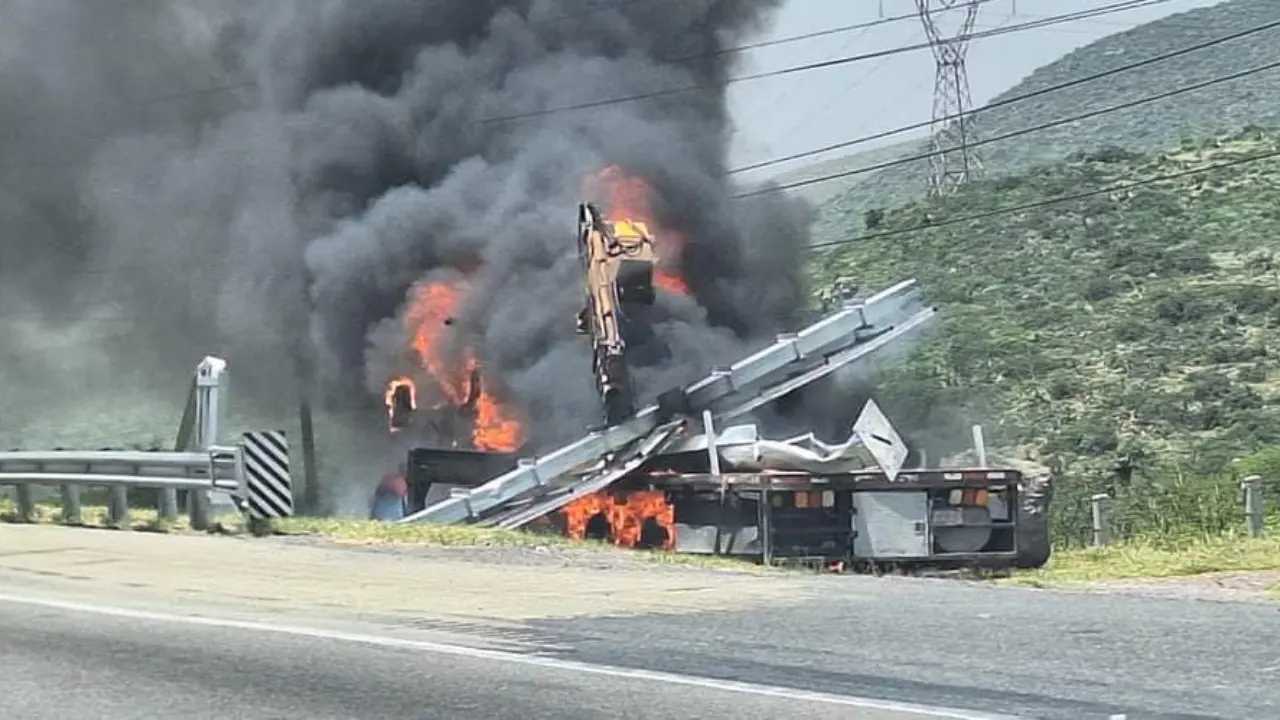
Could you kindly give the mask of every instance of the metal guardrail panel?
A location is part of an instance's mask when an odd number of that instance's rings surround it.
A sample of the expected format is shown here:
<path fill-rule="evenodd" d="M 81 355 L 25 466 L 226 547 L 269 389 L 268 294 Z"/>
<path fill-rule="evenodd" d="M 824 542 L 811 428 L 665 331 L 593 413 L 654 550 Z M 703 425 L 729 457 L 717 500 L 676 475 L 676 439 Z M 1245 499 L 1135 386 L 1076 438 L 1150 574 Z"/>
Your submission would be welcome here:
<path fill-rule="evenodd" d="M 926 309 L 904 321 L 862 343 L 853 346 L 826 357 L 814 368 L 760 389 L 746 397 L 740 394 L 729 396 L 714 404 L 716 420 L 724 420 L 741 416 L 847 366 L 872 355 L 908 335 L 929 325 L 936 318 L 936 310 Z"/>
<path fill-rule="evenodd" d="M 206 478 L 118 475 L 104 474 L 88 475 L 80 473 L 44 473 L 0 472 L 0 486 L 12 484 L 50 485 L 112 486 L 156 488 L 160 489 L 187 490 L 211 489 L 227 491 L 236 490 L 234 481 L 216 481 L 212 483 Z"/>
<path fill-rule="evenodd" d="M 801 370 L 805 364 L 822 362 L 825 356 L 868 339 L 868 335 L 889 330 L 897 323 L 909 319 L 911 306 L 921 304 L 924 296 L 914 280 L 908 280 L 829 316 L 792 335 L 781 335 L 775 343 L 733 364 L 727 371 L 715 372 L 687 389 L 689 404 L 695 408 L 705 408 L 729 394 L 746 392 L 781 372 Z"/>
<path fill-rule="evenodd" d="M 620 463 L 616 462 L 605 468 L 577 481 L 551 496 L 537 499 L 527 507 L 522 508 L 495 522 L 494 526 L 503 529 L 517 529 L 538 518 L 560 509 L 577 499 L 607 487 L 638 468 L 645 462 L 663 449 L 679 430 L 682 423 L 675 422 L 664 425 L 632 449 Z"/>
<path fill-rule="evenodd" d="M 464 522 L 478 512 L 483 512 L 514 500 L 542 487 L 554 486 L 568 475 L 599 463 L 603 457 L 623 450 L 636 441 L 648 435 L 658 424 L 659 410 L 656 405 L 647 408 L 626 422 L 591 434 L 544 456 L 521 461 L 520 466 L 470 491 L 442 501 L 406 517 L 398 522 L 427 521 L 441 523 Z"/>
<path fill-rule="evenodd" d="M 211 466 L 217 480 L 236 480 L 235 456 L 212 456 L 203 452 L 88 451 L 13 451 L 0 453 L 0 473 L 51 474 L 127 475 L 134 477 L 164 477 L 209 478 Z"/>

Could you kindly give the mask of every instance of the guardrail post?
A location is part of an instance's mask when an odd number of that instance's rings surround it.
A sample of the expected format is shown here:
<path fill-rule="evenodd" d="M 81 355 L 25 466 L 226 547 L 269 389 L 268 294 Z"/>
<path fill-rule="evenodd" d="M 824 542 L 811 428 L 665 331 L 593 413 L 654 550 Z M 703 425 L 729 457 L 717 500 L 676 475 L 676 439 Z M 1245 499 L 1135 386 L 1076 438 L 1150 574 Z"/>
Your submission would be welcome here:
<path fill-rule="evenodd" d="M 176 520 L 178 514 L 177 503 L 177 495 L 176 490 L 167 488 L 159 490 L 157 508 L 160 521 L 170 522 Z"/>
<path fill-rule="evenodd" d="M 197 531 L 206 531 L 210 529 L 211 525 L 209 496 L 205 490 L 193 489 L 187 493 L 190 527 Z"/>
<path fill-rule="evenodd" d="M 83 524 L 79 485 L 65 484 L 60 487 L 60 492 L 62 504 L 61 520 L 64 524 L 79 525 Z"/>
<path fill-rule="evenodd" d="M 1245 478 L 1242 483 L 1245 515 L 1249 536 L 1258 537 L 1263 533 L 1265 511 L 1262 490 L 1262 476 L 1252 475 Z"/>
<path fill-rule="evenodd" d="M 17 516 L 18 522 L 29 523 L 36 521 L 33 487 L 29 484 L 17 484 L 16 489 Z"/>
<path fill-rule="evenodd" d="M 129 525 L 128 488 L 121 485 L 114 485 L 109 488 L 108 521 L 109 526 L 118 529 L 125 528 Z"/>
<path fill-rule="evenodd" d="M 1111 523 L 1111 497 L 1104 493 L 1091 496 L 1093 547 L 1107 547 L 1112 541 Z"/>

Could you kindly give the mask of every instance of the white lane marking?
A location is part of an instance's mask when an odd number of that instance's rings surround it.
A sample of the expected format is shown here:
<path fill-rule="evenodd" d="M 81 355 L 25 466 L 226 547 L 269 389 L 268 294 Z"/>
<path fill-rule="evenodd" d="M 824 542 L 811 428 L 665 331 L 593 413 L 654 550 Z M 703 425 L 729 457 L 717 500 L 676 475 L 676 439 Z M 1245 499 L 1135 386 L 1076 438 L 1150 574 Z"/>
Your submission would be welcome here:
<path fill-rule="evenodd" d="M 129 619 L 287 635 L 315 639 L 345 642 L 379 647 L 415 650 L 428 653 L 538 667 L 547 669 L 633 680 L 638 680 L 791 700 L 956 720 L 1023 720 L 1015 716 L 974 712 L 965 710 L 803 690 L 790 688 L 657 671 L 627 668 L 435 642 L 300 626 L 212 617 L 174 614 L 0 593 L 0 602 Z"/>

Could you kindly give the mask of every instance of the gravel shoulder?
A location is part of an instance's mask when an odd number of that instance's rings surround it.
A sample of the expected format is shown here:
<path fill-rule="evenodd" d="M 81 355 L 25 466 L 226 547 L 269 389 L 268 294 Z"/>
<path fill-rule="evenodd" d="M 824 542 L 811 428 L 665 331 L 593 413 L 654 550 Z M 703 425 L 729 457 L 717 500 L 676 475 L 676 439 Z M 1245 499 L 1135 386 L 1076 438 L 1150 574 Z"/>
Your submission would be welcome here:
<path fill-rule="evenodd" d="M 639 613 L 673 613 L 737 609 L 781 597 L 795 598 L 802 589 L 787 580 L 758 573 L 663 565 L 613 552 L 564 548 L 440 548 L 405 546 L 366 547 L 334 544 L 315 538 L 262 538 L 107 531 L 38 525 L 0 525 L 0 586 L 91 595 L 114 601 L 180 601 L 225 609 L 243 606 L 285 614 L 329 615 L 334 613 L 502 621 L 579 617 Z"/>
<path fill-rule="evenodd" d="M 1163 578 L 1098 581 L 1082 586 L 1094 591 L 1145 597 L 1226 602 L 1272 603 L 1280 602 L 1280 571 L 1270 571 L 1206 573 L 1192 576 Z"/>

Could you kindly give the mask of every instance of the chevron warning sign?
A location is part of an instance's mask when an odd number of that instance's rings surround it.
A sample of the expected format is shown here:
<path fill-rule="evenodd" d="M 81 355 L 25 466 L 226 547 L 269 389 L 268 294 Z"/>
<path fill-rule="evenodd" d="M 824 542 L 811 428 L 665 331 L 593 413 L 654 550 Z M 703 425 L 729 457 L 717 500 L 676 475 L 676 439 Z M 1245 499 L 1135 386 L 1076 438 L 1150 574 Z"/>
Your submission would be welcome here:
<path fill-rule="evenodd" d="M 250 516 L 260 519 L 287 517 L 293 514 L 293 498 L 287 437 L 285 431 L 256 431 L 243 433 L 241 445 L 246 484 L 247 504 Z"/>

